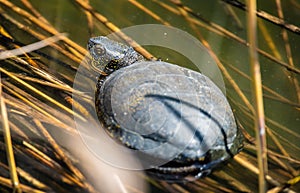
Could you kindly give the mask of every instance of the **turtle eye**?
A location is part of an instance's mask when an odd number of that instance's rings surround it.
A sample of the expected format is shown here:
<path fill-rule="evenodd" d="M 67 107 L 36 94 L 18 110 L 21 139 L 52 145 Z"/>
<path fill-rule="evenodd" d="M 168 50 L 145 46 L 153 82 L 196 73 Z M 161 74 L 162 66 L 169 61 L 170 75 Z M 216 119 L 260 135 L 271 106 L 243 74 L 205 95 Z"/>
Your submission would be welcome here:
<path fill-rule="evenodd" d="M 94 48 L 94 54 L 97 56 L 101 56 L 105 55 L 106 51 L 104 47 L 103 46 L 98 44 L 99 45 L 95 45 Z"/>

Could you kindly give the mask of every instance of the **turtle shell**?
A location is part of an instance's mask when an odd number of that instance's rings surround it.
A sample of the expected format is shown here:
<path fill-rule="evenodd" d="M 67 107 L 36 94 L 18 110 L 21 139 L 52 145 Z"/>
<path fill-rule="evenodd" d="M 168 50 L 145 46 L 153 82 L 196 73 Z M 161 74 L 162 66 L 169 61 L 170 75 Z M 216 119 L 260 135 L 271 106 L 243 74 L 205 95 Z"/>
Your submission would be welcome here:
<path fill-rule="evenodd" d="M 133 64 L 116 70 L 106 77 L 100 76 L 95 97 L 95 102 L 97 114 L 100 121 L 109 134 L 120 143 L 132 149 L 140 151 L 151 159 L 166 160 L 164 165 L 155 167 L 149 170 L 150 173 L 161 178 L 173 180 L 180 180 L 192 176 L 198 178 L 207 175 L 211 169 L 239 152 L 242 145 L 242 138 L 237 126 L 231 109 L 225 97 L 221 91 L 209 78 L 202 74 L 176 65 L 160 61 L 138 61 Z"/>

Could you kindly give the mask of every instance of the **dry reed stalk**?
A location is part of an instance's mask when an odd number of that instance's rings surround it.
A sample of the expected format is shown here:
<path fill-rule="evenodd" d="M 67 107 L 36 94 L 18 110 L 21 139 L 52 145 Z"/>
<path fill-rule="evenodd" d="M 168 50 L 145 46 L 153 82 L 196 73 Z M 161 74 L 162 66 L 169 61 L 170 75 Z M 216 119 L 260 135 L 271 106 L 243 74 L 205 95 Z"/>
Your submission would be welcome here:
<path fill-rule="evenodd" d="M 190 22 L 191 22 L 200 27 L 207 29 L 207 30 L 224 37 L 229 38 L 226 36 L 231 36 L 239 41 L 243 41 L 243 40 L 234 34 L 226 30 L 220 26 L 212 22 L 206 23 L 204 19 L 202 20 L 198 20 L 194 18 L 191 17 L 189 18 Z M 169 5 L 163 2 L 156 0 L 152 0 L 152 1 L 171 13 L 175 14 L 175 15 L 179 16 L 181 15 L 180 11 L 176 8 Z M 217 26 L 222 29 L 218 31 L 217 27 Z"/>
<path fill-rule="evenodd" d="M 89 11 L 85 10 L 83 10 L 83 11 L 86 16 L 87 20 L 87 24 L 89 32 L 89 34 L 91 37 L 95 35 L 93 34 L 94 30 L 94 24 L 92 15 Z M 87 4 L 89 4 L 89 0 L 86 0 Z"/>
<path fill-rule="evenodd" d="M 21 169 L 22 168 L 17 168 L 17 170 L 20 176 L 35 187 L 41 190 L 45 190 L 49 189 L 48 186 L 47 186 L 39 180 L 33 177 L 27 172 Z"/>
<path fill-rule="evenodd" d="M 171 26 L 168 22 L 164 20 L 158 15 L 146 7 L 142 5 L 142 4 L 135 0 L 131 0 L 127 1 L 129 2 L 135 6 L 139 9 L 141 10 L 150 16 L 157 21 L 163 24 L 163 25 L 170 26 Z"/>
<path fill-rule="evenodd" d="M 274 161 L 274 163 L 279 164 L 277 165 L 286 171 L 290 173 L 289 174 L 296 176 L 298 175 L 297 170 L 295 175 L 294 173 L 293 175 L 293 171 L 290 170 L 289 166 L 287 167 L 286 161 L 293 164 L 299 164 L 299 161 L 289 157 L 285 156 L 281 154 L 276 153 L 269 149 L 268 150 L 268 157 L 269 155 L 270 159 Z M 254 151 L 256 150 L 255 146 L 251 145 L 249 145 L 244 148 L 248 150 L 252 150 Z M 294 167 L 293 170 L 295 170 Z M 283 161 L 281 161 L 282 159 Z M 282 162 L 284 161 L 284 163 Z"/>
<path fill-rule="evenodd" d="M 296 67 L 291 66 L 288 64 L 280 60 L 279 60 L 270 54 L 264 51 L 260 50 L 258 52 L 272 61 L 275 62 L 283 67 L 288 70 L 295 73 L 300 74 L 300 69 Z"/>
<path fill-rule="evenodd" d="M 235 161 L 236 161 L 241 165 L 257 175 L 259 175 L 260 171 L 256 166 L 251 163 L 245 160 L 248 160 L 244 158 L 243 159 L 243 154 L 239 154 L 239 155 L 234 157 Z M 272 176 L 267 175 L 263 177 L 267 180 L 270 184 L 272 184 L 276 186 L 280 185 L 280 183 L 276 180 L 271 177 Z M 266 189 L 262 189 L 265 191 L 266 191 Z"/>
<path fill-rule="evenodd" d="M 300 9 L 300 3 L 295 0 L 292 0 L 290 1 L 292 5 L 293 5 L 299 9 Z"/>
<path fill-rule="evenodd" d="M 174 186 L 173 188 L 172 185 L 164 181 L 160 182 L 159 182 L 164 189 L 171 193 L 177 193 L 175 189 L 174 190 Z"/>
<path fill-rule="evenodd" d="M 300 104 L 295 102 L 290 101 L 286 98 L 282 100 L 281 97 L 285 98 L 282 96 L 278 98 L 275 96 L 267 94 L 264 94 L 264 98 L 269 99 L 273 100 L 271 101 L 276 101 L 283 104 L 283 105 L 287 105 L 292 107 L 296 110 L 298 111 L 300 110 L 299 107 L 300 109 Z M 273 91 L 272 89 L 271 91 Z M 286 99 L 288 100 L 285 100 Z"/>
<path fill-rule="evenodd" d="M 33 178 L 30 174 L 18 167 L 17 169 L 18 175 L 19 173 L 20 178 L 22 178 L 29 182 L 34 186 L 41 190 L 45 190 L 50 189 L 47 186 L 35 178 Z M 9 168 L 7 166 L 0 162 L 0 165 L 1 167 L 6 169 L 9 170 Z"/>
<path fill-rule="evenodd" d="M 45 191 L 41 191 L 25 185 L 21 184 L 20 183 L 20 187 L 24 192 L 37 193 L 46 193 Z M 0 184 L 1 184 L 6 187 L 10 188 L 14 187 L 13 186 L 11 182 L 11 179 L 5 178 L 0 176 Z"/>
<path fill-rule="evenodd" d="M 185 190 L 183 187 L 178 184 L 174 184 L 172 185 L 175 191 L 181 193 L 187 193 L 190 191 Z"/>
<path fill-rule="evenodd" d="M 72 105 L 72 107 L 78 110 L 82 115 L 88 119 L 92 117 L 88 110 L 82 105 L 78 102 L 74 100 L 73 99 L 72 97 L 68 96 L 64 96 L 64 98 L 68 103 Z"/>
<path fill-rule="evenodd" d="M 6 19 L 18 27 L 18 28 L 23 30 L 29 34 L 30 34 L 40 40 L 46 39 L 48 37 L 44 35 L 19 22 L 15 19 L 10 16 L 4 12 L 4 10 L 0 8 L 0 14 Z M 82 60 L 82 58 L 80 58 L 73 54 L 67 51 L 61 46 L 57 44 L 50 44 L 50 46 L 57 50 L 59 52 L 63 54 L 70 59 L 77 63 L 80 63 Z M 72 66 L 70 66 L 70 68 L 75 68 Z M 12 37 L 11 39 L 13 39 Z"/>
<path fill-rule="evenodd" d="M 264 94 L 264 97 L 270 98 L 274 100 L 276 100 L 283 103 L 288 104 L 295 107 L 300 107 L 298 103 L 295 103 L 290 100 L 287 98 L 279 94 L 279 93 L 265 85 L 262 85 L 262 86 L 264 93 L 267 92 L 268 92 L 273 95 L 271 96 L 266 95 L 268 94 Z M 227 66 L 238 74 L 242 77 L 243 77 L 250 81 L 251 80 L 250 76 L 249 76 L 232 65 L 228 64 L 225 65 Z"/>
<path fill-rule="evenodd" d="M 281 61 L 282 59 L 281 55 L 275 44 L 275 43 L 268 29 L 265 25 L 262 20 L 258 20 L 257 22 L 258 26 L 259 29 L 262 34 L 264 40 L 268 46 L 269 48 L 272 52 L 272 53 L 276 59 Z"/>
<path fill-rule="evenodd" d="M 266 138 L 265 125 L 265 121 L 263 99 L 261 79 L 260 65 L 259 63 L 257 51 L 256 28 L 257 19 L 256 18 L 256 0 L 248 1 L 247 7 L 248 9 L 247 22 L 248 22 L 247 26 L 248 32 L 249 47 L 249 51 L 251 71 L 252 82 L 254 105 L 255 112 L 254 114 L 255 118 L 254 122 L 255 122 L 256 137 L 258 166 L 259 170 L 259 192 L 262 193 L 266 192 L 267 188 L 266 180 L 268 171 L 267 154 Z"/>
<path fill-rule="evenodd" d="M 32 22 L 38 26 L 42 29 L 48 32 L 53 35 L 59 34 L 59 33 L 55 28 L 50 25 L 44 23 L 34 16 L 30 14 L 30 13 L 19 7 L 18 7 L 9 1 L 5 0 L 1 0 L 0 3 L 13 11 L 18 14 L 28 19 Z M 86 50 L 71 40 L 65 37 L 65 38 L 62 39 L 66 44 L 73 48 L 81 54 L 81 58 L 87 54 Z"/>
<path fill-rule="evenodd" d="M 256 15 L 261 18 L 276 25 L 277 25 L 290 31 L 297 34 L 300 34 L 300 29 L 298 26 L 288 23 L 282 19 L 268 13 L 260 10 L 255 10 L 255 15 Z M 237 0 L 222 0 L 222 1 L 238 8 L 242 10 L 246 11 L 247 9 L 246 5 L 241 2 L 240 2 Z"/>
<path fill-rule="evenodd" d="M 202 42 L 206 47 L 209 51 L 210 49 L 211 56 L 213 53 L 209 45 L 202 37 L 199 33 L 199 32 L 195 26 L 193 26 L 193 25 L 190 21 L 190 24 L 193 30 L 197 32 L 198 36 Z M 184 16 L 188 21 L 189 19 L 186 12 L 185 11 L 185 10 L 180 7 L 179 9 L 181 10 L 183 16 Z M 278 142 L 276 143 L 280 148 L 281 146 L 282 151 L 285 152 L 283 148 L 280 144 L 276 138 L 274 138 L 274 141 Z M 224 73 L 222 69 L 223 68 L 220 68 L 220 65 L 224 66 L 220 63 L 222 62 L 218 62 L 218 58 L 217 61 L 216 61 L 220 69 L 221 69 L 223 73 Z M 180 4 L 180 2 L 178 1 L 176 2 Z M 257 159 L 260 159 L 260 157 L 258 156 L 259 158 Z M 217 57 L 212 57 L 215 58 Z M 240 92 L 242 93 L 241 90 Z M 266 161 L 265 159 L 264 161 Z M 255 49 L 256 51 L 256 48 Z M 266 158 L 266 155 L 265 156 Z"/>
<path fill-rule="evenodd" d="M 72 93 L 79 95 L 83 97 L 88 97 L 83 95 L 85 95 L 85 94 L 81 92 L 74 89 L 68 85 L 64 83 L 61 84 L 60 82 L 59 85 L 56 81 L 56 83 L 49 82 L 41 79 L 30 77 L 20 74 L 16 74 L 15 76 L 23 80 L 25 80 L 39 84 L 45 86 L 56 89 L 62 91 Z"/>
<path fill-rule="evenodd" d="M 297 162 L 298 164 L 298 161 L 290 158 L 290 155 L 286 153 L 286 155 L 279 154 L 271 151 L 272 150 L 267 150 L 268 155 L 270 158 L 270 160 L 274 161 L 280 167 L 281 167 L 287 171 L 294 175 L 297 175 L 297 171 L 292 167 L 291 167 L 289 163 L 283 162 L 277 158 L 280 158 L 285 160 L 289 160 L 292 162 Z M 268 127 L 266 127 L 269 135 L 273 140 L 279 149 L 282 148 L 281 151 L 281 152 L 285 152 L 284 148 L 283 148 L 275 136 L 274 137 L 271 131 Z M 248 170 L 255 172 L 255 171 L 259 171 L 257 167 L 254 171 L 254 165 L 251 166 L 247 163 L 247 159 L 238 159 L 239 162 L 243 160 L 245 160 L 245 163 L 241 164 L 246 167 L 250 166 L 249 167 Z M 244 148 L 249 149 L 249 148 L 256 151 L 258 149 L 255 147 L 247 145 L 247 146 Z M 250 113 L 247 113 L 247 110 L 244 110 L 244 114 L 246 111 L 247 116 L 250 116 L 250 118 L 254 119 L 252 114 L 251 116 Z M 272 182 L 272 179 L 270 175 L 269 178 Z M 254 146 L 255 145 L 255 141 L 253 141 Z M 258 174 L 258 173 L 259 172 L 255 173 Z M 277 144 L 279 143 L 279 145 Z M 239 156 L 238 154 L 237 156 Z"/>
<path fill-rule="evenodd" d="M 300 176 L 298 176 L 296 177 L 291 179 L 279 186 L 277 186 L 268 191 L 268 193 L 272 193 L 285 192 L 292 192 L 294 191 L 289 191 L 288 188 L 298 183 L 299 181 L 300 183 Z"/>
<path fill-rule="evenodd" d="M 269 135 L 273 141 L 279 149 L 284 156 L 290 157 L 290 156 L 286 151 L 285 149 L 281 144 L 277 138 L 273 133 L 271 129 L 269 128 L 267 128 L 267 131 Z M 287 99 L 283 97 L 271 89 L 263 85 L 263 89 L 270 92 L 283 101 L 290 103 L 291 102 Z M 230 65 L 230 68 L 234 69 L 234 70 L 242 76 L 250 80 L 250 77 L 245 74 L 234 67 Z M 284 166 L 287 167 L 295 174 L 295 170 L 292 167 Z M 248 114 L 249 118 L 253 119 L 253 116 Z"/>
<path fill-rule="evenodd" d="M 25 146 L 24 153 L 25 153 L 31 156 L 35 159 L 40 162 L 44 165 L 55 171 L 61 175 L 58 177 L 60 181 L 62 181 L 67 184 L 71 185 L 75 185 L 74 184 L 80 187 L 82 187 L 83 186 L 81 182 L 67 171 L 67 170 L 54 160 L 51 158 L 46 154 L 48 152 L 43 152 L 34 145 L 29 142 L 25 141 L 24 140 L 22 144 L 24 149 Z"/>
<path fill-rule="evenodd" d="M 199 180 L 199 181 L 192 182 L 195 184 L 194 190 L 195 188 L 196 190 L 197 186 L 204 186 L 206 188 L 212 187 L 215 188 L 211 191 L 216 190 L 214 191 L 228 192 L 232 192 L 232 190 L 226 187 L 221 186 L 218 184 L 220 183 L 215 180 L 211 178 L 205 178 L 203 181 L 203 182 Z M 239 185 L 239 189 L 242 191 L 243 191 L 250 190 L 246 188 L 245 189 L 243 184 L 242 183 L 240 187 Z M 232 177 L 232 182 L 237 180 L 233 178 Z"/>
<path fill-rule="evenodd" d="M 10 88 L 5 85 L 6 87 L 5 88 L 14 95 L 21 100 L 27 104 L 35 109 L 43 115 L 46 117 L 40 116 L 35 115 L 37 114 L 31 113 L 32 117 L 38 117 L 42 120 L 47 120 L 47 118 L 51 120 L 54 125 L 56 125 L 67 130 L 68 131 L 72 132 L 74 130 L 69 127 L 69 126 L 65 124 L 49 113 L 44 109 L 40 107 L 31 101 L 21 95 L 14 90 L 18 90 L 16 89 L 10 89 Z M 18 104 L 14 107 L 21 110 L 23 109 L 20 109 L 20 106 L 23 106 Z M 27 111 L 26 114 L 29 115 L 30 115 L 31 111 Z M 7 101 L 8 103 L 10 102 L 8 101 Z M 15 104 L 10 104 L 13 105 Z"/>
<path fill-rule="evenodd" d="M 210 193 L 217 192 L 222 192 L 222 190 L 218 187 L 215 188 L 211 187 L 211 183 L 205 181 L 205 182 L 200 181 L 198 182 L 193 186 L 191 188 L 190 186 L 187 188 L 189 192 L 206 192 Z M 229 193 L 233 191 L 223 191 Z"/>
<path fill-rule="evenodd" d="M 56 152 L 58 155 L 73 173 L 79 181 L 83 183 L 83 187 L 87 190 L 92 193 L 96 193 L 97 192 L 93 187 L 92 185 L 88 183 L 82 173 L 74 166 L 72 162 L 69 158 L 60 147 L 53 138 L 40 121 L 36 119 L 34 119 L 34 121 L 36 125 L 47 140 Z"/>
<path fill-rule="evenodd" d="M 9 121 L 9 126 L 12 130 L 14 132 L 19 136 L 25 139 L 28 139 L 27 135 L 18 127 L 11 121 Z M 12 109 L 10 112 L 13 113 Z M 7 101 L 6 102 L 5 100 L 6 104 L 8 104 Z M 1 120 L 3 118 L 1 117 L 0 117 Z"/>
<path fill-rule="evenodd" d="M 73 111 L 67 107 L 63 105 L 57 101 L 53 99 L 54 98 L 48 96 L 48 95 L 41 91 L 37 89 L 31 85 L 20 79 L 8 71 L 2 68 L 0 68 L 0 72 L 1 72 L 7 75 L 13 79 L 27 88 L 31 90 L 45 99 L 59 107 L 63 110 L 77 117 L 81 120 L 85 121 L 85 118 L 77 114 Z"/>
<path fill-rule="evenodd" d="M 7 159 L 9 167 L 11 182 L 14 192 L 21 193 L 22 191 L 22 187 L 21 189 L 20 184 L 16 167 L 15 156 L 14 156 L 12 140 L 9 124 L 7 112 L 7 110 L 4 98 L 2 92 L 2 78 L 0 73 L 0 100 L 1 114 L 3 131 L 6 148 Z"/>
<path fill-rule="evenodd" d="M 47 155 L 32 144 L 28 141 L 24 140 L 22 143 L 22 144 L 25 148 L 25 150 L 24 151 L 28 153 L 34 157 L 39 161 L 48 166 L 51 168 L 55 169 L 62 172 L 60 173 L 63 173 L 63 168 L 55 161 Z M 65 181 L 70 181 L 69 183 L 71 184 L 71 181 L 75 181 L 76 180 L 70 180 L 71 178 L 68 180 Z"/>
<path fill-rule="evenodd" d="M 248 45 L 247 41 L 239 37 L 233 33 L 219 25 L 215 23 L 208 20 L 200 15 L 196 14 L 192 9 L 188 7 L 183 5 L 180 1 L 171 1 L 173 4 L 180 7 L 185 11 L 191 15 L 195 17 L 196 18 L 189 17 L 189 22 L 193 23 L 198 26 L 202 27 L 216 34 L 220 35 L 224 37 L 229 38 L 247 46 L 249 46 Z M 163 7 L 169 11 L 177 15 L 181 15 L 181 13 L 176 9 L 170 7 L 161 2 L 154 0 L 152 0 Z"/>
<path fill-rule="evenodd" d="M 119 27 L 118 27 L 107 19 L 107 18 L 94 10 L 91 5 L 86 2 L 82 0 L 76 0 L 76 2 L 79 6 L 85 10 L 90 12 L 98 21 L 102 23 L 109 29 L 113 32 L 116 32 L 118 36 L 119 36 L 133 47 L 134 47 L 136 51 L 140 53 L 145 57 L 148 59 L 152 59 L 154 58 L 152 54 L 151 54 L 146 50 L 136 43 L 133 39 L 129 37 L 121 31 Z"/>
<path fill-rule="evenodd" d="M 19 55 L 25 55 L 26 59 L 30 61 L 28 62 L 33 65 L 31 66 L 37 67 L 38 65 L 26 54 L 33 51 L 47 46 L 57 41 L 62 37 L 64 37 L 64 35 L 62 34 L 57 34 L 57 35 L 50 37 L 35 43 L 27 45 L 22 47 L 15 45 L 16 49 L 3 51 L 0 54 L 0 60 L 2 60 L 18 56 Z M 32 64 L 33 63 L 35 64 Z"/>
<path fill-rule="evenodd" d="M 218 66 L 224 76 L 232 86 L 237 93 L 241 98 L 242 100 L 251 112 L 254 112 L 252 105 L 250 103 L 237 84 L 230 75 L 215 53 L 214 53 L 209 44 L 202 36 L 199 30 L 190 22 L 189 22 L 189 18 L 186 9 L 182 5 L 181 1 L 176 1 L 176 5 L 178 5 L 178 9 L 179 9 L 183 17 L 186 19 L 197 34 L 201 42 L 207 49 L 210 55 L 214 60 Z"/>
<path fill-rule="evenodd" d="M 75 175 L 79 180 L 84 180 L 84 178 L 82 174 L 74 167 L 70 159 L 66 156 L 64 152 L 56 142 L 50 134 L 42 124 L 39 120 L 35 119 L 33 120 L 36 125 L 39 129 L 39 130 L 47 140 L 56 152 L 58 154 L 59 158 L 63 160 L 69 168 Z"/>
<path fill-rule="evenodd" d="M 231 17 L 238 29 L 243 29 L 243 25 L 240 19 L 239 18 L 239 17 L 236 13 L 233 8 L 226 4 L 224 4 L 224 8 L 225 10 Z"/>
<path fill-rule="evenodd" d="M 224 171 L 218 171 L 217 175 L 221 177 L 223 179 L 221 180 L 226 180 L 228 184 L 229 184 L 231 188 L 232 186 L 231 193 L 233 188 L 234 189 L 238 190 L 238 189 L 245 192 L 251 192 L 251 189 L 245 184 L 244 184 L 234 177 L 230 176 L 230 174 L 229 174 Z M 215 184 L 218 186 L 219 185 L 217 180 L 215 180 Z M 222 190 L 221 188 L 218 189 Z"/>
<path fill-rule="evenodd" d="M 275 126 L 283 130 L 284 131 L 288 132 L 288 133 L 297 137 L 298 138 L 299 138 L 299 134 L 292 131 L 283 126 L 275 121 L 271 120 L 266 117 L 266 119 L 267 123 L 271 123 Z M 276 133 L 276 130 L 273 129 L 272 131 L 275 136 L 276 134 L 277 138 L 278 138 L 284 142 L 286 142 L 289 146 L 294 148 L 298 151 L 299 150 L 300 152 L 300 148 L 296 146 L 291 142 L 287 139 L 286 138 L 282 138 L 279 134 Z M 246 116 L 250 118 L 252 119 L 250 120 L 254 120 L 254 119 L 253 115 L 248 112 L 248 109 L 242 107 L 244 106 L 240 105 L 238 106 L 241 106 L 241 110 L 245 115 Z M 269 128 L 267 127 L 266 127 L 267 129 Z"/>
<path fill-rule="evenodd" d="M 249 47 L 249 45 L 247 41 L 239 37 L 233 33 L 227 30 L 221 26 L 202 17 L 193 12 L 193 10 L 186 6 L 182 6 L 182 4 L 178 3 L 180 1 L 170 1 L 172 2 L 176 5 L 180 6 L 186 11 L 192 15 L 206 24 L 208 25 L 205 25 L 201 24 L 201 22 L 192 18 L 189 18 L 190 21 L 196 25 L 203 27 L 208 30 L 220 35 L 221 34 L 227 38 L 229 38 L 236 41 L 237 42 L 246 46 Z M 295 73 L 300 74 L 300 69 L 294 66 L 291 66 L 287 63 L 278 59 L 276 54 L 275 57 L 268 53 L 258 48 L 257 47 L 257 51 L 262 55 L 270 60 Z M 175 14 L 180 15 L 179 11 L 174 11 L 174 9 L 164 5 L 163 3 L 159 2 L 159 3 L 155 0 L 152 1 L 156 2 L 163 7 Z M 211 26 L 212 28 L 208 27 Z"/>
<path fill-rule="evenodd" d="M 286 163 L 280 160 L 280 159 L 273 155 L 269 154 L 269 150 L 268 153 L 267 151 L 268 155 L 270 158 L 272 160 L 279 166 L 283 169 L 291 174 L 291 175 L 295 176 L 299 173 L 288 163 Z M 290 157 L 287 153 L 287 156 L 285 157 Z"/>
<path fill-rule="evenodd" d="M 44 16 L 40 14 L 32 5 L 28 0 L 21 0 L 21 1 L 24 5 L 26 7 L 41 21 L 48 25 L 50 25 L 50 23 L 44 18 L 46 17 L 42 17 Z"/>
<path fill-rule="evenodd" d="M 275 131 L 273 131 L 268 127 L 266 125 L 267 132 L 269 135 L 269 136 L 275 144 L 276 146 L 284 156 L 289 157 L 290 157 L 290 156 L 282 145 L 279 141 L 277 137 L 274 134 Z M 255 119 L 253 115 L 247 112 L 247 109 L 242 108 L 242 112 L 249 118 L 254 121 L 254 119 Z M 253 142 L 254 146 L 256 143 L 254 140 Z M 289 166 L 285 166 L 286 168 Z"/>
<path fill-rule="evenodd" d="M 287 29 L 282 29 L 282 37 L 284 41 L 285 44 L 286 56 L 288 60 L 290 66 L 294 67 L 295 66 L 294 63 L 291 48 L 289 43 L 289 39 L 288 34 L 286 30 Z M 297 79 L 292 72 L 285 72 L 289 78 L 293 85 L 295 89 L 295 95 L 296 93 L 298 103 L 300 103 L 300 90 L 299 83 Z M 281 0 L 276 0 L 276 4 L 279 18 L 283 20 L 284 20 L 284 17 L 281 4 Z"/>

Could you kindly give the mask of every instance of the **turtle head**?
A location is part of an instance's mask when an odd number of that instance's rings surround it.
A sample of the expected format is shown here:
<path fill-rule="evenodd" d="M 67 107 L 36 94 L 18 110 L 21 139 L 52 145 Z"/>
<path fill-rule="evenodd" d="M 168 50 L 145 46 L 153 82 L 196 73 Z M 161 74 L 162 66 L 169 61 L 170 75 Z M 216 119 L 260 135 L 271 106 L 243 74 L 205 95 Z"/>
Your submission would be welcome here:
<path fill-rule="evenodd" d="M 109 74 L 118 69 L 132 64 L 137 61 L 143 60 L 143 56 L 138 53 L 131 47 L 112 40 L 107 38 L 108 37 L 100 36 L 99 37 L 95 37 L 91 38 L 90 39 L 88 43 L 88 50 L 91 56 L 92 60 L 92 65 L 93 65 L 100 70 L 108 74 Z"/>

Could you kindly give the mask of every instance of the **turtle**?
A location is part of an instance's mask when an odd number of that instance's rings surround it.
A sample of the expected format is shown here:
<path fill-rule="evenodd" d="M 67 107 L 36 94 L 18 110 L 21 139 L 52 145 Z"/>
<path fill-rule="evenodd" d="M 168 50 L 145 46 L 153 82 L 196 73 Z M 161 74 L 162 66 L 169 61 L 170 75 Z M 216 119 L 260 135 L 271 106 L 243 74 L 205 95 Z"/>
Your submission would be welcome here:
<path fill-rule="evenodd" d="M 208 77 L 201 73 L 173 64 L 158 60 L 148 60 L 130 46 L 118 42 L 103 36 L 89 38 L 88 47 L 91 65 L 101 72 L 97 78 L 97 82 L 95 90 L 95 108 L 99 121 L 110 136 L 118 143 L 127 148 L 141 152 L 141 158 L 147 158 L 151 167 L 146 169 L 147 173 L 159 179 L 173 181 L 182 181 L 201 178 L 207 176 L 214 169 L 221 165 L 241 151 L 243 144 L 243 137 L 238 127 L 231 108 L 224 94 Z M 161 165 L 157 165 L 157 160 L 162 160 Z"/>

